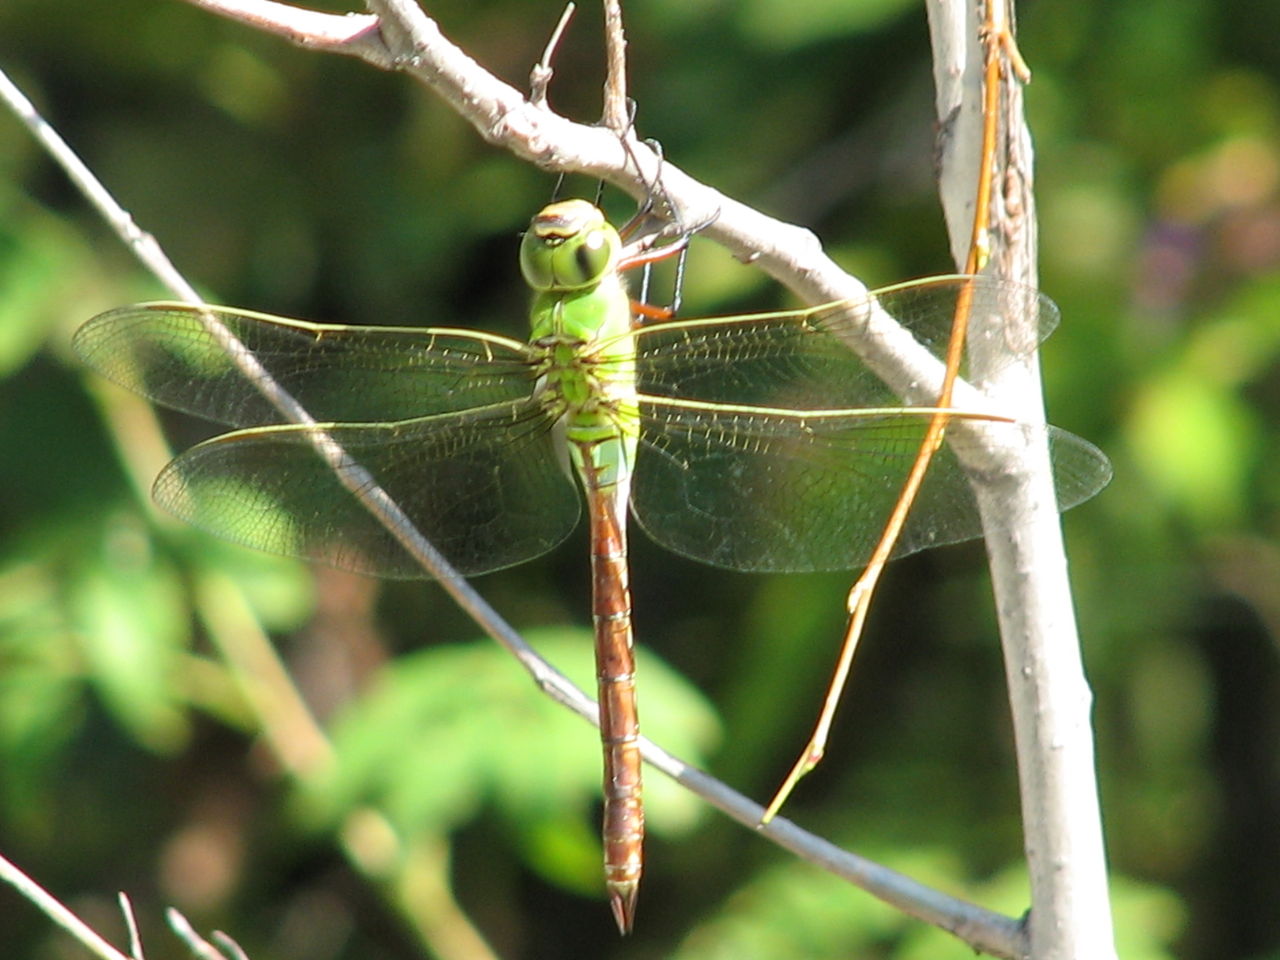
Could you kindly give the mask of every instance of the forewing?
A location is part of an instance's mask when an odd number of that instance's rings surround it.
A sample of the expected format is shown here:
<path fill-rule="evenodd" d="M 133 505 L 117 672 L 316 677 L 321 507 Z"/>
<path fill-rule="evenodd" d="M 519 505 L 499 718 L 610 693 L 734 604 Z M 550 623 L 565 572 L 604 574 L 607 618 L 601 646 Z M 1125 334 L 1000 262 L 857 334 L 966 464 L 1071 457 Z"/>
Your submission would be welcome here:
<path fill-rule="evenodd" d="M 160 474 L 153 490 L 157 502 L 179 517 L 218 536 L 269 552 L 296 556 L 364 574 L 397 578 L 427 577 L 401 545 L 342 484 L 314 446 L 319 430 L 365 469 L 435 547 L 464 575 L 486 573 L 534 558 L 560 543 L 574 527 L 579 513 L 579 495 L 554 452 L 550 420 L 536 404 L 516 403 L 389 424 L 288 425 L 236 431 L 200 444 L 176 458 Z"/>
<path fill-rule="evenodd" d="M 798 572 L 857 568 L 867 561 L 897 498 L 928 427 L 929 416 L 901 411 L 862 415 L 785 415 L 748 409 L 700 408 L 641 398 L 642 441 L 638 455 L 632 502 L 637 521 L 654 540 L 674 551 L 713 565 L 744 571 Z M 937 451 L 893 556 L 981 536 L 979 513 L 968 479 L 948 443 Z M 1086 441 L 1052 427 L 990 422 L 980 428 L 1021 440 L 1038 437 L 1050 444 L 1061 510 L 1093 496 L 1111 478 L 1107 458 Z"/>
<path fill-rule="evenodd" d="M 901 402 L 855 352 L 874 325 L 886 336 L 910 337 L 915 343 L 899 341 L 897 350 L 922 349 L 938 359 L 945 355 L 957 310 L 963 307 L 970 317 L 966 356 L 979 360 L 986 375 L 1033 350 L 1058 324 L 1058 310 L 1050 299 L 1029 287 L 985 277 L 940 277 L 873 291 L 867 298 L 837 302 L 800 311 L 654 324 L 635 331 L 639 391 L 656 396 L 723 403 L 809 410 L 895 406 Z M 968 374 L 967 361 L 960 372 Z"/>
<path fill-rule="evenodd" d="M 286 419 L 253 382 L 256 364 L 297 400 L 315 420 L 373 423 L 417 418 L 529 396 L 534 384 L 530 347 L 504 337 L 451 329 L 340 326 L 310 323 L 232 309 L 157 302 L 126 307 L 102 313 L 80 328 L 72 343 L 83 360 L 102 375 L 165 406 L 241 428 L 279 423 Z"/>

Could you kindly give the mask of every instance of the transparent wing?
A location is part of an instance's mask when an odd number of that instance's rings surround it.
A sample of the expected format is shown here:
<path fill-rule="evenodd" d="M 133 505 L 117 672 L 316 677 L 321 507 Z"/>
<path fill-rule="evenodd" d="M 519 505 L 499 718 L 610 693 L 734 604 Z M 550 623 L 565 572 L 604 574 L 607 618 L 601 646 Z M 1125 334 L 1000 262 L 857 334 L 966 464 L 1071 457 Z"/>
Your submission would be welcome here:
<path fill-rule="evenodd" d="M 655 541 L 676 552 L 707 563 L 736 570 L 798 572 L 857 568 L 867 561 L 909 471 L 928 426 L 929 416 L 904 410 L 807 416 L 710 405 L 696 408 L 665 400 L 641 397 L 641 444 L 633 484 L 632 508 L 638 522 Z M 982 535 L 976 502 L 964 471 L 947 443 L 937 452 L 893 556 Z M 1105 455 L 1083 439 L 1053 427 L 987 422 L 981 428 L 1020 442 L 1038 439 L 1050 446 L 1060 510 L 1091 498 L 1108 483 L 1112 471 Z"/>
<path fill-rule="evenodd" d="M 580 497 L 554 449 L 550 418 L 536 404 L 520 402 L 390 424 L 324 424 L 319 427 L 374 477 L 421 531 L 462 574 L 491 572 L 536 557 L 560 543 L 577 523 Z M 269 552 L 296 556 L 364 574 L 398 578 L 427 577 L 393 537 L 340 482 L 312 445 L 313 427 L 286 425 L 237 431 L 203 442 L 174 459 L 160 474 L 152 492 L 159 503 L 179 517 L 218 536 Z"/>
<path fill-rule="evenodd" d="M 1058 310 L 1050 299 L 1029 287 L 985 277 L 939 277 L 874 291 L 866 298 L 838 302 L 798 311 L 655 324 L 636 331 L 638 389 L 644 394 L 722 403 L 811 410 L 895 406 L 901 402 L 852 349 L 869 325 L 895 319 L 929 354 L 944 355 L 961 295 L 971 296 L 967 355 L 991 358 L 987 373 L 1031 352 L 1058 324 Z"/>
<path fill-rule="evenodd" d="M 374 422 L 403 420 L 527 397 L 533 390 L 532 349 L 521 343 L 491 334 L 441 328 L 403 328 L 324 325 L 225 308 L 158 302 L 115 309 L 93 318 L 78 330 L 72 344 L 83 360 L 104 376 L 163 405 L 233 426 L 250 427 L 282 422 L 283 416 L 263 397 L 215 329 L 218 323 L 237 339 L 266 371 L 319 421 Z"/>

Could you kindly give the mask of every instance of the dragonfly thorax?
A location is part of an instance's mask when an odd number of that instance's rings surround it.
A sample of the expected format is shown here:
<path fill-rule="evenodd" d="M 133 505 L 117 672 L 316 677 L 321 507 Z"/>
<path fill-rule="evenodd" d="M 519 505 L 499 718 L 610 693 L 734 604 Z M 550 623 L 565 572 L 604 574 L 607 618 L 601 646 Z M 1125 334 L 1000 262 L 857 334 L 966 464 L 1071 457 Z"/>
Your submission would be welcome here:
<path fill-rule="evenodd" d="M 571 417 L 592 416 L 634 399 L 634 382 L 633 365 L 592 350 L 588 342 L 554 335 L 531 341 L 545 355 L 540 368 L 540 386 L 552 408 Z"/>
<path fill-rule="evenodd" d="M 610 270 L 587 288 L 570 290 L 537 290 L 531 311 L 531 342 L 542 353 L 541 373 L 550 398 L 574 421 L 591 424 L 598 418 L 609 418 L 609 411 L 619 404 L 634 404 L 635 345 L 631 333 L 631 307 L 623 282 L 617 271 Z M 525 249 L 529 248 L 532 232 L 526 236 Z"/>
<path fill-rule="evenodd" d="M 541 351 L 541 385 L 549 413 L 562 420 L 577 472 L 587 487 L 598 485 L 612 488 L 619 495 L 625 495 L 627 468 L 633 461 L 638 432 L 635 375 L 635 346 L 631 328 L 631 308 L 624 284 L 616 269 L 618 237 L 596 208 L 579 200 L 550 206 L 535 221 L 522 246 L 522 266 L 535 291 L 531 315 L 531 343 Z M 606 230 L 609 268 L 584 287 L 568 289 L 541 286 L 558 259 L 594 230 L 598 221 Z M 582 223 L 567 223 L 577 217 Z"/>

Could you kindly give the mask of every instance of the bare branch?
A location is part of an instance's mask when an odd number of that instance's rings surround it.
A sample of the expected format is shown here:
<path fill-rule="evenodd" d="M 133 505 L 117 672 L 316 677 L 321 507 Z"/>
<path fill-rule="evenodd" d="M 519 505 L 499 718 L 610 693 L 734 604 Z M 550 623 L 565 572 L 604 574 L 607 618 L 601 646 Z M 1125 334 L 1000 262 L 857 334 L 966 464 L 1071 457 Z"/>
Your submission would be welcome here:
<path fill-rule="evenodd" d="M 1012 960 L 1024 958 L 1025 933 L 1022 922 L 937 891 L 891 869 L 844 850 L 779 816 L 761 825 L 765 807 L 741 795 L 723 783 L 669 755 L 645 738 L 640 738 L 644 760 L 741 823 L 804 860 L 846 880 L 909 915 L 954 934 L 977 951 Z M 584 711 L 571 704 L 580 715 Z"/>
<path fill-rule="evenodd" d="M 229 960 L 228 956 L 197 933 L 185 916 L 174 908 L 169 908 L 165 913 L 170 927 L 178 937 L 198 960 Z M 232 954 L 230 960 L 248 960 L 236 945 L 236 953 Z M 220 934 L 215 934 L 216 939 Z"/>
<path fill-rule="evenodd" d="M 134 910 L 130 898 L 123 891 L 118 894 L 118 901 L 125 921 L 129 939 L 131 960 L 145 960 L 139 931 Z"/>
<path fill-rule="evenodd" d="M 664 195 L 680 212 L 683 223 L 709 223 L 698 235 L 718 242 L 743 261 L 759 267 L 810 304 L 864 296 L 868 288 L 826 256 L 818 239 L 807 229 L 771 218 L 701 183 L 638 142 L 625 149 L 615 132 L 602 127 L 583 125 L 557 115 L 495 77 L 448 40 L 413 0 L 368 0 L 378 19 L 377 33 L 382 45 L 368 43 L 329 49 L 318 41 L 337 32 L 347 16 L 307 12 L 316 19 L 316 42 L 297 40 L 301 45 L 357 55 L 382 68 L 401 69 L 440 95 L 488 141 L 547 170 L 580 173 L 608 181 L 642 202 L 653 183 L 662 182 Z M 889 324 L 871 323 L 852 345 L 878 374 L 909 403 L 928 404 L 940 393 L 944 366 L 927 351 L 916 350 Z M 265 0 L 187 0 L 205 9 L 293 39 L 297 20 L 283 14 L 296 8 Z M 955 406 L 973 410 L 987 409 L 983 395 L 961 382 L 956 386 Z"/>
<path fill-rule="evenodd" d="M 604 90 L 604 100 L 601 124 L 622 136 L 626 134 L 630 125 L 630 120 L 627 100 L 626 45 L 622 19 L 621 0 L 603 0 L 607 72 Z"/>
<path fill-rule="evenodd" d="M 234 939 L 224 932 L 220 930 L 215 930 L 211 936 L 217 943 L 230 960 L 249 960 L 248 954 L 244 950 Z"/>
<path fill-rule="evenodd" d="M 90 928 L 58 900 L 6 858 L 0 855 L 0 880 L 9 884 L 94 955 L 105 960 L 130 960 Z"/>
<path fill-rule="evenodd" d="M 555 51 L 576 9 L 574 2 L 568 2 L 550 38 L 540 61 L 531 69 L 530 80 L 530 102 L 537 107 L 545 107 L 548 88 L 554 73 L 551 63 Z"/>
<path fill-rule="evenodd" d="M 357 56 L 390 67 L 391 63 L 378 31 L 378 17 L 372 14 L 354 14 L 338 15 L 309 10 L 270 0 L 187 0 L 193 5 L 264 31 L 278 35 L 302 48 Z"/>
<path fill-rule="evenodd" d="M 123 209 L 53 127 L 43 119 L 29 100 L 4 73 L 0 70 L 0 97 L 21 120 L 108 224 L 151 272 L 180 299 L 199 302 L 199 296 L 168 259 L 153 237 L 140 229 L 127 211 Z"/>
<path fill-rule="evenodd" d="M 1031 447 L 1010 458 L 1003 471 L 975 484 L 986 539 L 1014 723 L 1026 853 L 1032 882 L 1028 954 L 1036 960 L 1115 957 L 1089 712 L 1091 699 L 1083 669 L 1058 514 L 1043 507 L 1055 497 L 1047 450 Z M 1012 0 L 989 0 L 988 22 L 978 25 L 975 4 L 958 0 L 929 0 L 929 19 L 935 54 L 942 161 L 941 192 L 954 254 L 963 259 L 974 214 L 977 153 L 973 149 L 982 121 L 984 58 L 999 56 L 1000 133 L 990 211 L 991 268 L 997 276 L 1036 286 L 1036 233 L 1031 140 L 1022 111 L 1022 84 L 1028 75 L 1012 39 Z M 1043 420 L 1043 398 L 1034 356 L 1025 363 L 1007 364 L 989 383 L 1005 407 Z"/>

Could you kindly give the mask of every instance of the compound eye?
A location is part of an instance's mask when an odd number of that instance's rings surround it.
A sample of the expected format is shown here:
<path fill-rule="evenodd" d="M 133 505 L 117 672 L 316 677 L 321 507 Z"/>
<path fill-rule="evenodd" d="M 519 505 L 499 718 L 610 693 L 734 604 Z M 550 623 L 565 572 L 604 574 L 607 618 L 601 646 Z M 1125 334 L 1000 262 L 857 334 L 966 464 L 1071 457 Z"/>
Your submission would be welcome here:
<path fill-rule="evenodd" d="M 565 263 L 565 274 L 562 278 L 567 286 L 588 286 L 599 282 L 612 265 L 614 251 L 608 241 L 608 234 L 604 229 L 592 228 L 582 235 L 572 252 L 572 269 Z"/>
<path fill-rule="evenodd" d="M 522 272 L 534 290 L 567 292 L 594 287 L 615 267 L 622 245 L 614 228 L 607 223 L 598 208 L 582 200 L 569 200 L 550 205 L 537 216 L 522 241 L 520 256 Z"/>

